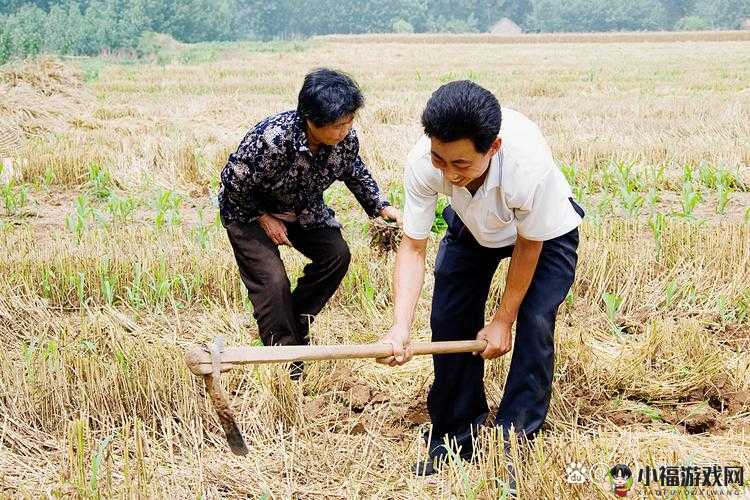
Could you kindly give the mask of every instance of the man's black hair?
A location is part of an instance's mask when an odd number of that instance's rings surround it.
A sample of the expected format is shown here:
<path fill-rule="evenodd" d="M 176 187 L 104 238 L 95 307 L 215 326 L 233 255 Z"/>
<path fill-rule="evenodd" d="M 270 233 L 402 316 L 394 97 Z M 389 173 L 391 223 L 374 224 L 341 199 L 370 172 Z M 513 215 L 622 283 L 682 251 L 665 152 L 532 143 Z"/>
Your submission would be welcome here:
<path fill-rule="evenodd" d="M 501 122 L 501 109 L 497 98 L 489 91 L 471 81 L 465 80 L 447 83 L 436 90 L 429 99 L 422 114 L 421 120 L 424 131 L 427 136 L 436 138 L 442 142 L 451 142 L 462 139 L 470 139 L 478 153 L 486 153 L 499 134 Z"/>
<path fill-rule="evenodd" d="M 364 98 L 358 85 L 350 76 L 342 72 L 326 68 L 318 68 L 307 74 L 302 87 L 299 93 L 297 111 L 301 118 L 309 120 L 318 127 L 332 124 L 345 116 L 353 114 L 364 105 Z"/>

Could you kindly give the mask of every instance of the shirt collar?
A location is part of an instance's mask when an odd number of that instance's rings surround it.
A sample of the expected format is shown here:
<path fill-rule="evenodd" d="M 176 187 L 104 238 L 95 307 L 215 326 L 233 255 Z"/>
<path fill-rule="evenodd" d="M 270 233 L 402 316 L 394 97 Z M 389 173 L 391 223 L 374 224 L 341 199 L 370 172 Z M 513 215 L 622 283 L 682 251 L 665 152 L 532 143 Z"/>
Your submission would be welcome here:
<path fill-rule="evenodd" d="M 292 125 L 293 129 L 293 140 L 294 146 L 297 151 L 304 152 L 310 152 L 307 136 L 305 132 L 306 127 L 304 121 L 295 110 L 294 115 L 294 120 Z"/>
<path fill-rule="evenodd" d="M 295 118 L 292 125 L 293 129 L 293 143 L 296 150 L 300 152 L 307 152 L 312 155 L 306 133 L 306 124 L 296 111 L 294 112 Z M 321 144 L 319 148 L 319 152 L 327 152 L 333 148 L 327 145 Z"/>
<path fill-rule="evenodd" d="M 484 188 L 486 192 L 500 187 L 502 179 L 502 168 L 503 158 L 502 149 L 491 158 L 491 160 L 487 176 L 484 183 Z"/>

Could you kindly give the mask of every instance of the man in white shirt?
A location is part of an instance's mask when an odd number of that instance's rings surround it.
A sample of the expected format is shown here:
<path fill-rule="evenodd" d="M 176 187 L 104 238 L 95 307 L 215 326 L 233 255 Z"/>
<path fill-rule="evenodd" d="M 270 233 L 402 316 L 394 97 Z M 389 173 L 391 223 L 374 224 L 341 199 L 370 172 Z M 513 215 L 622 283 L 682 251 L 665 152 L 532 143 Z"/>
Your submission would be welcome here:
<path fill-rule="evenodd" d="M 404 179 L 406 199 L 403 220 L 404 237 L 397 253 L 394 281 L 395 298 L 394 325 L 381 341 L 393 343 L 395 355 L 378 361 L 395 367 L 411 359 L 410 329 L 424 277 L 426 249 L 439 194 L 450 196 L 451 204 L 442 214 L 449 228 L 440 245 L 435 266 L 435 280 L 431 317 L 433 341 L 485 339 L 488 347 L 480 354 L 446 354 L 433 356 L 435 379 L 428 396 L 428 407 L 433 426 L 428 459 L 414 466 L 417 474 L 432 474 L 445 454 L 444 439 L 460 447 L 463 458 L 472 456 L 472 437 L 487 418 L 488 410 L 483 382 L 484 360 L 499 357 L 510 351 L 512 344 L 512 325 L 516 324 L 517 339 L 495 424 L 502 427 L 506 438 L 511 430 L 531 438 L 544 423 L 550 402 L 554 357 L 554 328 L 557 311 L 573 283 L 577 261 L 578 231 L 584 212 L 573 200 L 570 187 L 553 160 L 551 152 L 539 128 L 523 114 L 500 106 L 494 94 L 469 81 L 459 81 L 446 84 L 432 94 L 421 117 L 425 134 L 409 154 Z M 490 322 L 485 325 L 485 307 L 492 278 L 502 258 L 511 258 L 503 296 Z"/>

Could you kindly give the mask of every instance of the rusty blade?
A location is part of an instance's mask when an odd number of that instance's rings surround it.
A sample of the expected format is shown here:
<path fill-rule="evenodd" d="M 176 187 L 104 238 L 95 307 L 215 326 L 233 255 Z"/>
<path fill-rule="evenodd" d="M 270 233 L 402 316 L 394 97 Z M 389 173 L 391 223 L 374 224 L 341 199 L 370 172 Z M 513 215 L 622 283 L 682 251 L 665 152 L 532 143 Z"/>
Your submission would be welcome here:
<path fill-rule="evenodd" d="M 204 376 L 204 381 L 210 398 L 225 434 L 226 438 L 231 450 L 235 455 L 244 456 L 249 452 L 237 423 L 229 401 L 229 396 L 220 384 L 220 356 L 224 349 L 224 345 L 223 338 L 219 337 L 214 340 L 210 347 L 212 362 L 212 373 Z"/>
<path fill-rule="evenodd" d="M 232 452 L 236 455 L 243 456 L 247 455 L 249 451 L 244 441 L 243 437 L 235 419 L 234 414 L 229 403 L 229 399 L 227 394 L 221 386 L 218 378 L 210 374 L 204 376 L 205 384 L 210 398 L 225 434 L 228 443 Z"/>

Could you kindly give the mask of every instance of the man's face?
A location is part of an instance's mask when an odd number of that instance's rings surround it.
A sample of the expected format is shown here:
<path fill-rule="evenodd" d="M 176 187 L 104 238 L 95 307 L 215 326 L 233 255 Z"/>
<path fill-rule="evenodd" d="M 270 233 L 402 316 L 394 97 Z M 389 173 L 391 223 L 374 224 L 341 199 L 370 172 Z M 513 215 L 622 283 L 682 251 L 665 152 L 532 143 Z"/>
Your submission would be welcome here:
<path fill-rule="evenodd" d="M 465 138 L 450 142 L 443 142 L 433 137 L 431 137 L 431 157 L 433 166 L 441 171 L 446 179 L 453 185 L 459 187 L 465 187 L 473 181 L 483 176 L 488 168 L 492 157 L 500 148 L 502 142 L 499 138 L 494 141 L 488 152 L 484 154 L 477 152 L 472 141 Z"/>
<path fill-rule="evenodd" d="M 310 120 L 307 120 L 308 129 L 314 140 L 318 142 L 329 146 L 333 146 L 339 143 L 347 136 L 353 125 L 354 114 L 345 116 L 333 123 L 319 127 L 315 126 Z"/>

